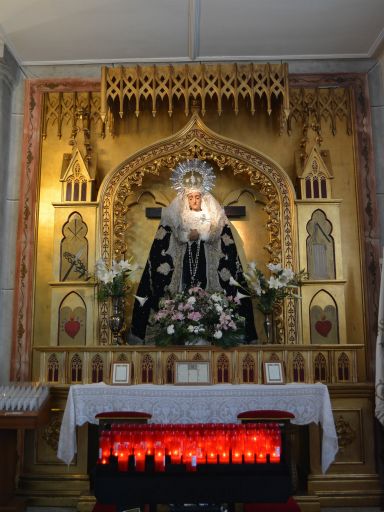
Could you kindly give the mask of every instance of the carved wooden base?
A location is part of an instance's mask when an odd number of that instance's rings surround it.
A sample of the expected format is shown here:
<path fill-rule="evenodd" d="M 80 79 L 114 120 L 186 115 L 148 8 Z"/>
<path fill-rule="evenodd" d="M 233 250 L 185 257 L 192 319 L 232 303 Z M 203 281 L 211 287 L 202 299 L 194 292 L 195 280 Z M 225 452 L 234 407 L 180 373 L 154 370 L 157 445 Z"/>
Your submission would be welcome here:
<path fill-rule="evenodd" d="M 17 463 L 18 456 L 17 451 L 17 430 L 4 428 L 6 429 L 0 429 L 0 451 L 1 455 L 0 474 L 0 512 L 19 512 L 24 511 L 26 505 L 25 500 L 21 499 L 15 497 L 15 483 Z"/>
<path fill-rule="evenodd" d="M 6 504 L 0 505 L 0 512 L 22 512 L 26 510 L 26 500 L 19 498 L 13 498 Z"/>

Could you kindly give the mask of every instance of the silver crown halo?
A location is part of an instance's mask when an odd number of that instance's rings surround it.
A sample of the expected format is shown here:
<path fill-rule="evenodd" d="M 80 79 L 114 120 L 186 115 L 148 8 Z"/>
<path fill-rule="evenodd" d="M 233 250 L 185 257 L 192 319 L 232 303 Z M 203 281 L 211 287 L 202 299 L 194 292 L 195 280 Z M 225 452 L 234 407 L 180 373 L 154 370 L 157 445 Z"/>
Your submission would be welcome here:
<path fill-rule="evenodd" d="M 214 181 L 216 177 L 211 166 L 204 161 L 197 159 L 193 159 L 180 162 L 174 170 L 170 179 L 172 183 L 172 187 L 176 190 L 178 194 L 187 193 L 190 191 L 199 191 L 204 194 L 210 191 L 214 185 Z"/>

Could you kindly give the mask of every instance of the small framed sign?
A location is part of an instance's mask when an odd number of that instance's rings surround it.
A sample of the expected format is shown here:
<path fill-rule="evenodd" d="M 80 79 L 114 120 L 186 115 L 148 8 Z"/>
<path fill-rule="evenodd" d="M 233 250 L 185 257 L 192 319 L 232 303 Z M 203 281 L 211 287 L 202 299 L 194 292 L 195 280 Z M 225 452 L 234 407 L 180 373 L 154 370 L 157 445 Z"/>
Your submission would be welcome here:
<path fill-rule="evenodd" d="M 281 362 L 263 362 L 263 366 L 264 384 L 284 384 L 284 373 L 283 366 Z"/>
<path fill-rule="evenodd" d="M 125 385 L 130 384 L 130 364 L 128 363 L 113 363 L 112 366 L 112 374 L 111 383 L 114 385 Z"/>
<path fill-rule="evenodd" d="M 187 362 L 175 362 L 175 374 L 174 383 L 182 385 L 198 385 L 211 384 L 211 380 L 210 361 L 189 361 Z"/>

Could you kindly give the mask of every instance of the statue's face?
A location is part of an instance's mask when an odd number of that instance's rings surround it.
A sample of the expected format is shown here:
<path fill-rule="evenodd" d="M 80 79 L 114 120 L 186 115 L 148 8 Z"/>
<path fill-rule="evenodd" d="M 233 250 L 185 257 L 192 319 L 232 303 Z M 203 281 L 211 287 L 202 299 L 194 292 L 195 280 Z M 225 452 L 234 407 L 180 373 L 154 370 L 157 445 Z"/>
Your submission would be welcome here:
<path fill-rule="evenodd" d="M 201 193 L 199 192 L 192 192 L 187 195 L 189 206 L 190 209 L 194 211 L 200 211 L 201 209 Z"/>

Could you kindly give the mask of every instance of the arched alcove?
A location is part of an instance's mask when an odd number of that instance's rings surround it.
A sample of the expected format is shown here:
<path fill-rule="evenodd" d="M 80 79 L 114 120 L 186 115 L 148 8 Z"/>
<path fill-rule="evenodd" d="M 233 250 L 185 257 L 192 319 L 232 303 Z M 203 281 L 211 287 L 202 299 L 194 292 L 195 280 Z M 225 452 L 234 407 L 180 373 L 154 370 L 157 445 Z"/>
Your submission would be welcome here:
<path fill-rule="evenodd" d="M 337 303 L 331 294 L 324 290 L 320 290 L 312 298 L 309 308 L 310 332 L 311 340 L 311 344 L 339 344 L 339 327 Z"/>
<path fill-rule="evenodd" d="M 81 346 L 86 344 L 86 324 L 87 310 L 85 302 L 79 294 L 75 292 L 71 292 L 66 295 L 60 303 L 58 317 L 58 346 Z"/>
<path fill-rule="evenodd" d="M 295 268 L 296 258 L 294 232 L 294 205 L 295 193 L 291 182 L 285 171 L 270 158 L 259 152 L 219 135 L 208 128 L 196 113 L 182 130 L 171 137 L 162 140 L 131 156 L 109 174 L 102 185 L 99 195 L 99 229 L 101 256 L 106 260 L 130 257 L 134 246 L 129 241 L 133 239 L 141 240 L 142 252 L 137 263 L 144 265 L 158 221 L 151 225 L 141 209 L 141 221 L 137 222 L 137 213 L 134 209 L 135 205 L 140 205 L 143 195 L 137 192 L 141 189 L 146 191 L 151 190 L 152 197 L 146 194 L 147 199 L 158 205 L 164 205 L 165 200 L 171 201 L 175 194 L 169 183 L 172 169 L 181 161 L 196 158 L 207 161 L 214 169 L 216 176 L 216 183 L 212 194 L 222 203 L 232 204 L 235 199 L 230 197 L 235 189 L 238 199 L 246 197 L 250 204 L 257 205 L 262 215 L 256 214 L 256 218 L 246 218 L 240 229 L 234 226 L 244 243 L 244 253 L 248 260 L 256 259 L 266 262 L 280 262 L 285 266 Z M 286 342 L 296 343 L 295 305 L 288 305 L 286 309 Z M 257 237 L 261 240 L 259 252 L 255 255 L 250 243 Z M 137 230 L 133 236 L 130 230 L 132 226 Z"/>

